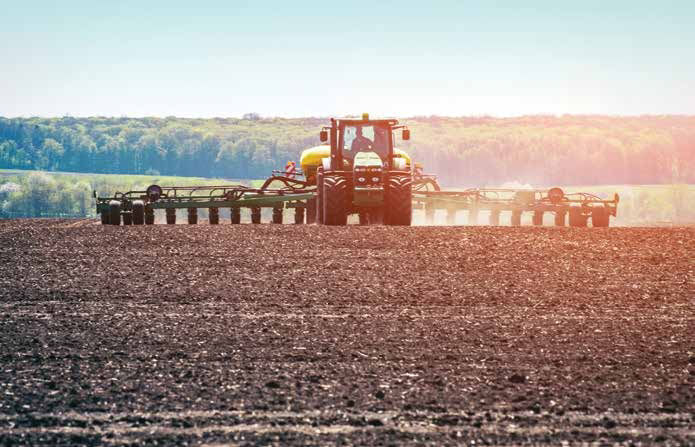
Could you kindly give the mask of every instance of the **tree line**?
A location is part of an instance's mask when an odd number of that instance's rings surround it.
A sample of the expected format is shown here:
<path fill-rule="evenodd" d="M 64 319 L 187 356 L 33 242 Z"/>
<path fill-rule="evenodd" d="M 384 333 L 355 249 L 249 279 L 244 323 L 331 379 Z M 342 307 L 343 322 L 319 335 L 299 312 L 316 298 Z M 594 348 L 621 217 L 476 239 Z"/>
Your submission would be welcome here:
<path fill-rule="evenodd" d="M 470 117 L 417 117 L 400 120 L 411 128 L 412 140 L 397 144 L 425 166 L 425 172 L 437 174 L 442 184 L 453 186 L 490 186 L 512 181 L 537 185 L 695 183 L 695 117 L 671 116 L 611 117 L 605 116 L 531 116 L 515 118 Z M 241 118 L 184 119 L 180 118 L 73 118 L 0 118 L 0 168 L 99 173 L 169 175 L 226 178 L 266 178 L 273 169 L 282 168 L 287 160 L 298 160 L 302 149 L 319 144 L 318 131 L 328 120 L 324 118 L 262 118 L 253 113 Z"/>

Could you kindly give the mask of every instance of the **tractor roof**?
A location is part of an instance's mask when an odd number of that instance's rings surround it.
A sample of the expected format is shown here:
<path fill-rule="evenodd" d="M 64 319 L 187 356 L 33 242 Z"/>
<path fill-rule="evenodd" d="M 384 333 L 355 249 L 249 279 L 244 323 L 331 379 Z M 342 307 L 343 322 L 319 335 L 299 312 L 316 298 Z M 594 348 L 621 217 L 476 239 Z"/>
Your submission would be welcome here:
<path fill-rule="evenodd" d="M 393 126 L 399 123 L 396 119 L 385 119 L 375 120 L 369 119 L 365 120 L 359 119 L 338 119 L 339 122 L 346 125 L 357 125 L 372 124 L 386 126 Z"/>

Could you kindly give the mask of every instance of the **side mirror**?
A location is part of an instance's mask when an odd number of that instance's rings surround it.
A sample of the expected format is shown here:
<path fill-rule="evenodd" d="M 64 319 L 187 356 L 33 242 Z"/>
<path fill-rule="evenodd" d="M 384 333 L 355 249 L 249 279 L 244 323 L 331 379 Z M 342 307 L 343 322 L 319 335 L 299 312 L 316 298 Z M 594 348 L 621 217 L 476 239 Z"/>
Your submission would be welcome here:
<path fill-rule="evenodd" d="M 410 133 L 409 129 L 403 129 L 402 132 L 402 139 L 405 140 L 409 140 L 410 138 Z"/>
<path fill-rule="evenodd" d="M 324 130 L 323 129 L 320 133 L 320 141 L 322 142 L 326 142 L 328 139 L 328 132 Z"/>

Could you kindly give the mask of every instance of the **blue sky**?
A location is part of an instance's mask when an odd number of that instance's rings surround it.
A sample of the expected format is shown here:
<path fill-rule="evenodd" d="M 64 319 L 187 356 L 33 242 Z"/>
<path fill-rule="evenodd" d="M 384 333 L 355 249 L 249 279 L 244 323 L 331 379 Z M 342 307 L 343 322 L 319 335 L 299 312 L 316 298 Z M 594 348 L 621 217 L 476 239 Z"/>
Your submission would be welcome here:
<path fill-rule="evenodd" d="M 445 115 L 602 114 L 695 114 L 695 1 L 562 1 L 346 1 L 186 1 L 16 1 L 0 0 L 0 116 L 182 116 L 187 117 L 240 116 L 247 112 L 286 117 L 358 114 L 364 111 L 383 116 Z"/>

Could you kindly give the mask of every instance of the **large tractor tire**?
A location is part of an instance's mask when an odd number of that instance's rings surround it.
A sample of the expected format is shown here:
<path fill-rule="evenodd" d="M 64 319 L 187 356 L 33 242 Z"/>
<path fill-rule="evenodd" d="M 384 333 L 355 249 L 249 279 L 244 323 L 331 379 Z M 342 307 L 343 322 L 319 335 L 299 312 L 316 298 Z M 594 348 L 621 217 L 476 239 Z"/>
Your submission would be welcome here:
<path fill-rule="evenodd" d="M 593 227 L 608 227 L 609 225 L 610 214 L 606 208 L 602 206 L 592 208 L 591 214 L 592 224 Z"/>
<path fill-rule="evenodd" d="M 317 171 L 317 190 L 315 204 L 316 205 L 315 210 L 315 222 L 318 224 L 324 224 L 324 209 L 323 198 L 324 180 L 323 169 L 319 168 Z"/>
<path fill-rule="evenodd" d="M 120 202 L 114 200 L 109 202 L 109 224 L 112 225 L 119 226 L 121 223 L 121 209 Z"/>
<path fill-rule="evenodd" d="M 346 204 L 348 197 L 348 182 L 346 178 L 339 176 L 328 175 L 323 177 L 323 195 L 322 200 L 324 205 L 323 214 L 323 221 L 324 225 L 339 226 L 347 225 L 347 215 Z"/>
<path fill-rule="evenodd" d="M 412 219 L 412 177 L 409 175 L 393 175 L 388 177 L 388 183 L 386 191 L 384 216 L 386 225 L 397 226 L 410 226 Z"/>
<path fill-rule="evenodd" d="M 132 220 L 132 213 L 125 212 L 122 217 L 124 226 L 128 226 L 132 225 L 133 221 Z"/>
<path fill-rule="evenodd" d="M 574 227 L 587 227 L 587 216 L 583 215 L 581 207 L 571 207 L 569 211 L 569 226 Z"/>
<path fill-rule="evenodd" d="M 109 211 L 103 210 L 100 214 L 101 219 L 101 223 L 104 225 L 108 225 L 109 223 Z"/>
<path fill-rule="evenodd" d="M 132 202 L 132 221 L 133 225 L 144 225 L 145 221 L 145 207 L 144 202 L 140 200 L 137 200 Z"/>
<path fill-rule="evenodd" d="M 554 220 L 555 226 L 565 226 L 566 222 L 566 214 L 568 214 L 564 211 L 556 211 L 555 213 Z"/>

